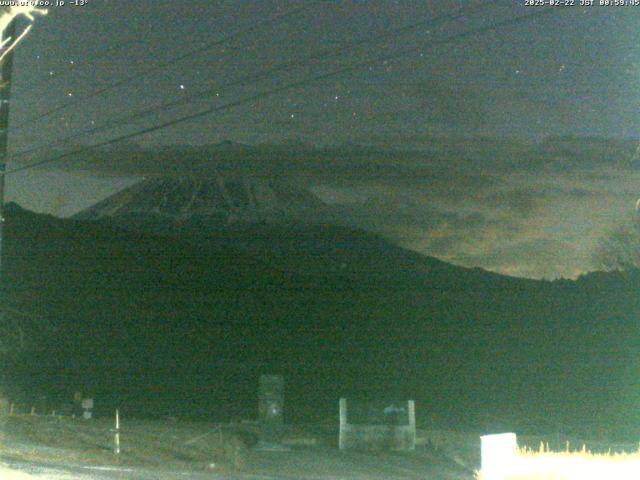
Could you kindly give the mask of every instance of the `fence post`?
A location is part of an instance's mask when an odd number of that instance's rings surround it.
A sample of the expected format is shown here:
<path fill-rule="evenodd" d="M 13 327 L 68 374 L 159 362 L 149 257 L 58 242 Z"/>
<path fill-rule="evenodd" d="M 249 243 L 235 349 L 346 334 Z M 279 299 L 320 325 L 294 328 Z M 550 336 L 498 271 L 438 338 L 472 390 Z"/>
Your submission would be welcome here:
<path fill-rule="evenodd" d="M 340 420 L 339 437 L 339 449 L 342 450 L 346 447 L 347 423 L 347 398 L 340 398 L 339 403 L 339 416 Z"/>
<path fill-rule="evenodd" d="M 411 433 L 411 442 L 409 447 L 410 451 L 415 449 L 416 439 L 416 427 L 415 404 L 415 400 L 408 400 L 408 417 L 409 425 Z"/>
<path fill-rule="evenodd" d="M 114 453 L 117 455 L 121 454 L 120 453 L 120 429 L 119 414 L 119 410 L 117 409 L 116 408 L 115 417 L 114 443 L 115 444 Z"/>

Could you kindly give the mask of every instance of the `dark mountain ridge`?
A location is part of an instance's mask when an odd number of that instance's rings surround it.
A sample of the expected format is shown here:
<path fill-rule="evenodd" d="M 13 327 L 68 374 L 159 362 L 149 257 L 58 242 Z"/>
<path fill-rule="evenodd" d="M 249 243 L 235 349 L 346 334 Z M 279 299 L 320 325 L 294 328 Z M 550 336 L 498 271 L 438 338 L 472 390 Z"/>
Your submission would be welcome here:
<path fill-rule="evenodd" d="M 331 226 L 299 227 L 249 226 L 250 231 L 263 238 L 263 250 L 248 250 L 232 241 L 194 235 L 181 238 L 120 230 L 112 225 L 36 215 L 15 207 L 7 209 L 4 284 L 8 304 L 38 317 L 27 323 L 27 350 L 12 363 L 9 378 L 28 391 L 42 391 L 61 398 L 80 388 L 95 395 L 103 412 L 118 404 L 132 415 L 171 414 L 250 417 L 255 410 L 255 392 L 259 373 L 276 372 L 287 376 L 287 416 L 301 420 L 333 418 L 339 395 L 416 398 L 421 419 L 434 416 L 487 428 L 568 424 L 582 428 L 610 425 L 622 434 L 638 425 L 633 412 L 639 333 L 638 272 L 588 275 L 576 281 L 543 282 L 506 277 L 476 269 L 464 269 L 400 249 L 371 234 Z"/>

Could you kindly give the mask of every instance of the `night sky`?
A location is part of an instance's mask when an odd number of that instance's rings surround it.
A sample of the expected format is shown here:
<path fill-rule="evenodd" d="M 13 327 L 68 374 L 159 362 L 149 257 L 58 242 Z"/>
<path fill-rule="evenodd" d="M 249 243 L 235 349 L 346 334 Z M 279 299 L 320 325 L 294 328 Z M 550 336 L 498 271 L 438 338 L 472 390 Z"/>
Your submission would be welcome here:
<path fill-rule="evenodd" d="M 481 137 L 502 141 L 498 163 L 484 155 L 466 172 L 459 152 L 438 161 L 452 166 L 450 173 L 432 177 L 412 174 L 421 166 L 394 154 L 385 168 L 396 175 L 372 175 L 359 169 L 349 176 L 305 175 L 305 184 L 324 200 L 342 210 L 354 225 L 376 231 L 409 248 L 456 263 L 527 277 L 572 277 L 594 268 L 593 251 L 600 237 L 633 215 L 640 177 L 631 158 L 614 163 L 603 157 L 602 165 L 577 161 L 562 169 L 532 168 L 515 158 L 551 136 L 595 136 L 627 141 L 640 139 L 640 7 L 525 7 L 522 1 L 481 2 L 444 0 L 429 3 L 421 0 L 321 1 L 89 0 L 86 6 L 53 7 L 48 16 L 37 19 L 32 32 L 19 47 L 15 58 L 9 151 L 16 153 L 57 142 L 56 150 L 97 143 L 176 118 L 256 95 L 257 99 L 127 141 L 137 146 L 204 145 L 229 140 L 252 145 L 294 143 L 328 146 L 352 144 L 401 149 L 428 150 L 435 140 L 466 145 L 475 152 Z M 58 163 L 8 176 L 8 197 L 33 210 L 67 217 L 139 178 L 134 165 L 95 165 L 89 154 L 83 171 Z M 122 116 L 183 98 L 196 100 L 90 136 L 82 132 Z M 52 147 L 11 159 L 10 170 L 47 157 Z M 542 11 L 549 13 L 476 34 L 467 32 Z M 257 95 L 295 82 L 302 84 L 272 95 Z M 298 64 L 271 74 L 257 75 L 284 63 Z M 177 62 L 172 60 L 200 47 L 203 51 Z M 445 15 L 458 18 L 448 21 L 428 21 Z M 344 67 L 345 73 L 316 78 Z M 292 181 L 305 172 L 293 168 Z M 344 157 L 343 171 L 349 171 L 349 156 Z M 309 60 L 316 52 L 330 52 Z M 158 63 L 163 67 L 144 73 Z"/>

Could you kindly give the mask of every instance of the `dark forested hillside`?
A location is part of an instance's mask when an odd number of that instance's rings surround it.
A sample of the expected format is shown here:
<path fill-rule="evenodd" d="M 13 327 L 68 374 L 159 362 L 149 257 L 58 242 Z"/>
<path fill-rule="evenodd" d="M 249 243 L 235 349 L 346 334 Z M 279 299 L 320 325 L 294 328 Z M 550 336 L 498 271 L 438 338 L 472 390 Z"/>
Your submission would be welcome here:
<path fill-rule="evenodd" d="M 253 226 L 215 238 L 194 235 L 182 238 L 121 231 L 110 225 L 40 216 L 11 205 L 7 212 L 4 279 L 8 305 L 35 314 L 26 324 L 28 350 L 11 364 L 9 379 L 28 392 L 43 392 L 62 399 L 78 388 L 95 394 L 99 412 L 118 404 L 136 415 L 179 414 L 252 417 L 258 374 L 269 372 L 284 373 L 287 383 L 287 414 L 291 420 L 315 420 L 333 417 L 339 395 L 416 398 L 419 418 L 438 417 L 448 422 L 492 428 L 514 425 L 550 428 L 611 426 L 624 434 L 640 425 L 635 406 L 640 395 L 638 354 L 640 307 L 637 296 L 640 277 L 637 273 L 592 274 L 575 281 L 542 282 L 501 276 L 476 269 L 463 269 L 395 247 L 373 235 L 337 227 L 287 227 Z"/>

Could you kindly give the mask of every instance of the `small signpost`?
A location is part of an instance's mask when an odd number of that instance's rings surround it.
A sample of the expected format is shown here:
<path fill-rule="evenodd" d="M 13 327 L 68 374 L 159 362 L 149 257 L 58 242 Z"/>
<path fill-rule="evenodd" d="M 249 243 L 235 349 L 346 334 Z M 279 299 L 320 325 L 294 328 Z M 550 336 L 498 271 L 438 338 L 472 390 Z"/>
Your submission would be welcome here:
<path fill-rule="evenodd" d="M 86 398 L 82 400 L 81 404 L 83 411 L 83 418 L 87 420 L 92 418 L 92 411 L 94 406 L 94 402 L 93 398 Z"/>
<path fill-rule="evenodd" d="M 259 402 L 259 422 L 261 429 L 260 439 L 257 448 L 263 450 L 285 450 L 288 449 L 281 444 L 283 429 L 284 385 L 284 378 L 279 375 L 262 375 L 259 380 L 258 398 Z"/>

